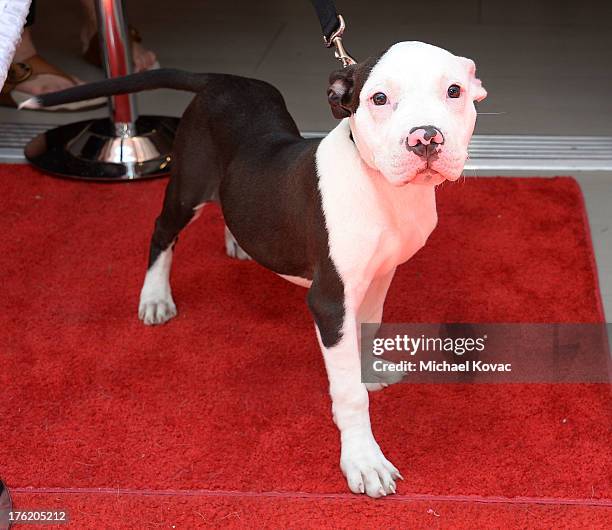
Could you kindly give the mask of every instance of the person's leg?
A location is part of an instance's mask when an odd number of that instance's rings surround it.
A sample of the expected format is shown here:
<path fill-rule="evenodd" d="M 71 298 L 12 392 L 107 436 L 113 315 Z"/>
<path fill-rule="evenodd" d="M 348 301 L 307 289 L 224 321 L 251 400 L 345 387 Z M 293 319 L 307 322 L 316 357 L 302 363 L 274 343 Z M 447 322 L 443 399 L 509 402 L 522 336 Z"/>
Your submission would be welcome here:
<path fill-rule="evenodd" d="M 33 96 L 69 88 L 82 83 L 80 79 L 65 73 L 39 55 L 32 36 L 32 26 L 35 20 L 36 10 L 36 5 L 34 0 L 30 6 L 30 10 L 26 18 L 25 26 L 22 32 L 20 41 L 16 47 L 4 86 L 0 92 L 0 106 L 16 107 L 22 105 Z M 100 98 L 93 100 L 44 109 L 48 111 L 63 110 L 81 110 L 99 106 L 105 103 L 105 98 Z M 29 108 L 27 104 L 22 108 Z"/>
<path fill-rule="evenodd" d="M 39 73 L 32 76 L 18 84 L 18 90 L 32 95 L 36 95 L 60 90 L 71 87 L 80 82 L 78 79 L 69 77 L 62 74 L 48 73 Z M 12 63 L 24 63 L 28 64 L 33 57 L 38 55 L 37 50 L 32 37 L 32 31 L 29 26 L 26 26 L 22 34 L 21 40 L 16 48 Z M 56 68 L 45 62 L 48 67 L 43 69 L 46 71 L 52 71 Z"/>

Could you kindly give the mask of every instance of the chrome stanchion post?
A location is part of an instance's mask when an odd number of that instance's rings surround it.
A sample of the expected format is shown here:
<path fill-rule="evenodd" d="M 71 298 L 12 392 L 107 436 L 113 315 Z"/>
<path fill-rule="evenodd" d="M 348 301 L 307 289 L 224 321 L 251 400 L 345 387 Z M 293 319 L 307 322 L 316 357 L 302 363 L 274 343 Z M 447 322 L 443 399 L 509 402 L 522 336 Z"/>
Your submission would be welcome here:
<path fill-rule="evenodd" d="M 131 46 L 127 24 L 125 18 L 122 0 L 96 0 L 96 10 L 99 22 L 99 29 L 100 47 L 103 52 L 103 62 L 107 78 L 123 76 L 131 74 L 133 70 L 130 50 Z M 133 136 L 135 132 L 135 124 L 137 117 L 136 101 L 134 94 L 113 95 L 109 99 L 109 106 L 110 114 L 118 136 L 123 137 Z"/>
<path fill-rule="evenodd" d="M 34 165 L 47 172 L 60 176 L 81 179 L 118 181 L 116 180 L 132 180 L 162 176 L 169 172 L 171 163 L 171 147 L 178 124 L 178 118 L 157 116 L 138 116 L 135 95 L 116 95 L 109 98 L 109 118 L 83 121 L 62 126 L 48 131 L 34 138 L 25 148 L 26 158 Z M 123 76 L 132 73 L 131 56 L 131 42 L 121 0 L 96 0 L 96 7 L 101 48 L 107 77 Z"/>

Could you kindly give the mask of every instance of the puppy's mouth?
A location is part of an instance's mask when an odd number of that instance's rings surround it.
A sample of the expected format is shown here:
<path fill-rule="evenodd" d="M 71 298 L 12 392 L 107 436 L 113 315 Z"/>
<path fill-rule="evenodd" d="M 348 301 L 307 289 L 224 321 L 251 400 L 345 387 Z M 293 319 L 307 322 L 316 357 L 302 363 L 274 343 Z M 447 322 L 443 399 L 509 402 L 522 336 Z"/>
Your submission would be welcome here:
<path fill-rule="evenodd" d="M 425 167 L 417 170 L 416 175 L 436 173 L 438 172 L 434 170 L 434 169 L 430 167 L 429 162 L 429 160 L 428 160 Z"/>
<path fill-rule="evenodd" d="M 410 177 L 406 179 L 406 183 L 425 185 L 437 185 L 446 180 L 445 176 L 430 167 L 426 167 L 416 171 L 415 177 Z"/>
<path fill-rule="evenodd" d="M 447 178 L 439 172 L 426 165 L 422 168 L 416 170 L 415 174 L 406 177 L 402 179 L 397 183 L 400 187 L 409 184 L 435 185 L 439 184 Z"/>
<path fill-rule="evenodd" d="M 458 179 L 463 168 L 464 161 L 461 156 L 452 152 L 446 152 L 439 150 L 426 158 L 419 158 L 411 156 L 406 157 L 401 155 L 391 164 L 391 170 L 389 173 L 393 176 L 389 180 L 395 185 L 399 187 L 409 184 L 415 184 L 437 186 L 446 180 L 453 181 Z"/>

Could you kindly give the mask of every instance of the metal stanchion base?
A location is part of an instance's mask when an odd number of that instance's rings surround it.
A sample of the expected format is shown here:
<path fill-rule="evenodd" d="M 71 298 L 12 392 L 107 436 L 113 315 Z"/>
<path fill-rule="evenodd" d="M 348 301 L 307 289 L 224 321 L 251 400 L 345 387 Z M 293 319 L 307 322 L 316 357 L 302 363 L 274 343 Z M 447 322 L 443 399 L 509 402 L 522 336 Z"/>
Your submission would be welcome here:
<path fill-rule="evenodd" d="M 135 131 L 129 131 L 116 125 L 109 119 L 88 120 L 57 127 L 39 135 L 29 142 L 25 149 L 25 156 L 33 165 L 44 171 L 60 177 L 86 180 L 109 181 L 124 181 L 160 177 L 168 174 L 170 170 L 172 145 L 179 120 L 179 118 L 155 116 L 140 116 L 136 122 Z"/>

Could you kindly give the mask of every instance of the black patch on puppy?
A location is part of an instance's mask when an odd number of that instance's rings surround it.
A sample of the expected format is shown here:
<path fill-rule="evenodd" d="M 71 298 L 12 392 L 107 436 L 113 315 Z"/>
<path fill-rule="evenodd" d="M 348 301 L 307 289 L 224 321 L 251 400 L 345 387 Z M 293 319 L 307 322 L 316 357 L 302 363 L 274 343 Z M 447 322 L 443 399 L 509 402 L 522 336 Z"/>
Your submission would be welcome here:
<path fill-rule="evenodd" d="M 209 79 L 204 90 L 197 95 L 184 113 L 175 141 L 174 154 L 174 169 L 166 193 L 163 211 L 157 221 L 151 247 L 168 245 L 193 216 L 193 209 L 203 202 L 219 200 L 226 224 L 240 246 L 254 261 L 279 274 L 310 279 L 313 283 L 308 295 L 308 305 L 320 331 L 322 343 L 329 347 L 339 342 L 344 316 L 344 286 L 329 255 L 328 235 L 318 184 L 316 153 L 321 139 L 302 139 L 279 91 L 265 82 L 233 76 L 214 76 Z"/>
<path fill-rule="evenodd" d="M 316 166 L 316 153 L 320 140 L 302 138 L 278 89 L 262 81 L 224 74 L 195 74 L 173 70 L 157 70 L 80 86 L 46 96 L 43 102 L 73 102 L 92 95 L 100 96 L 158 88 L 192 90 L 198 93 L 184 112 L 174 141 L 172 174 L 166 190 L 162 212 L 156 221 L 149 254 L 149 267 L 153 266 L 161 253 L 176 243 L 179 233 L 195 215 L 196 208 L 207 202 L 220 201 L 226 224 L 239 245 L 252 259 L 276 273 L 313 280 L 307 299 L 325 347 L 333 346 L 340 339 L 344 316 L 344 285 L 331 258 Z M 352 70 L 351 78 L 359 91 L 372 64 L 368 63 Z"/>

